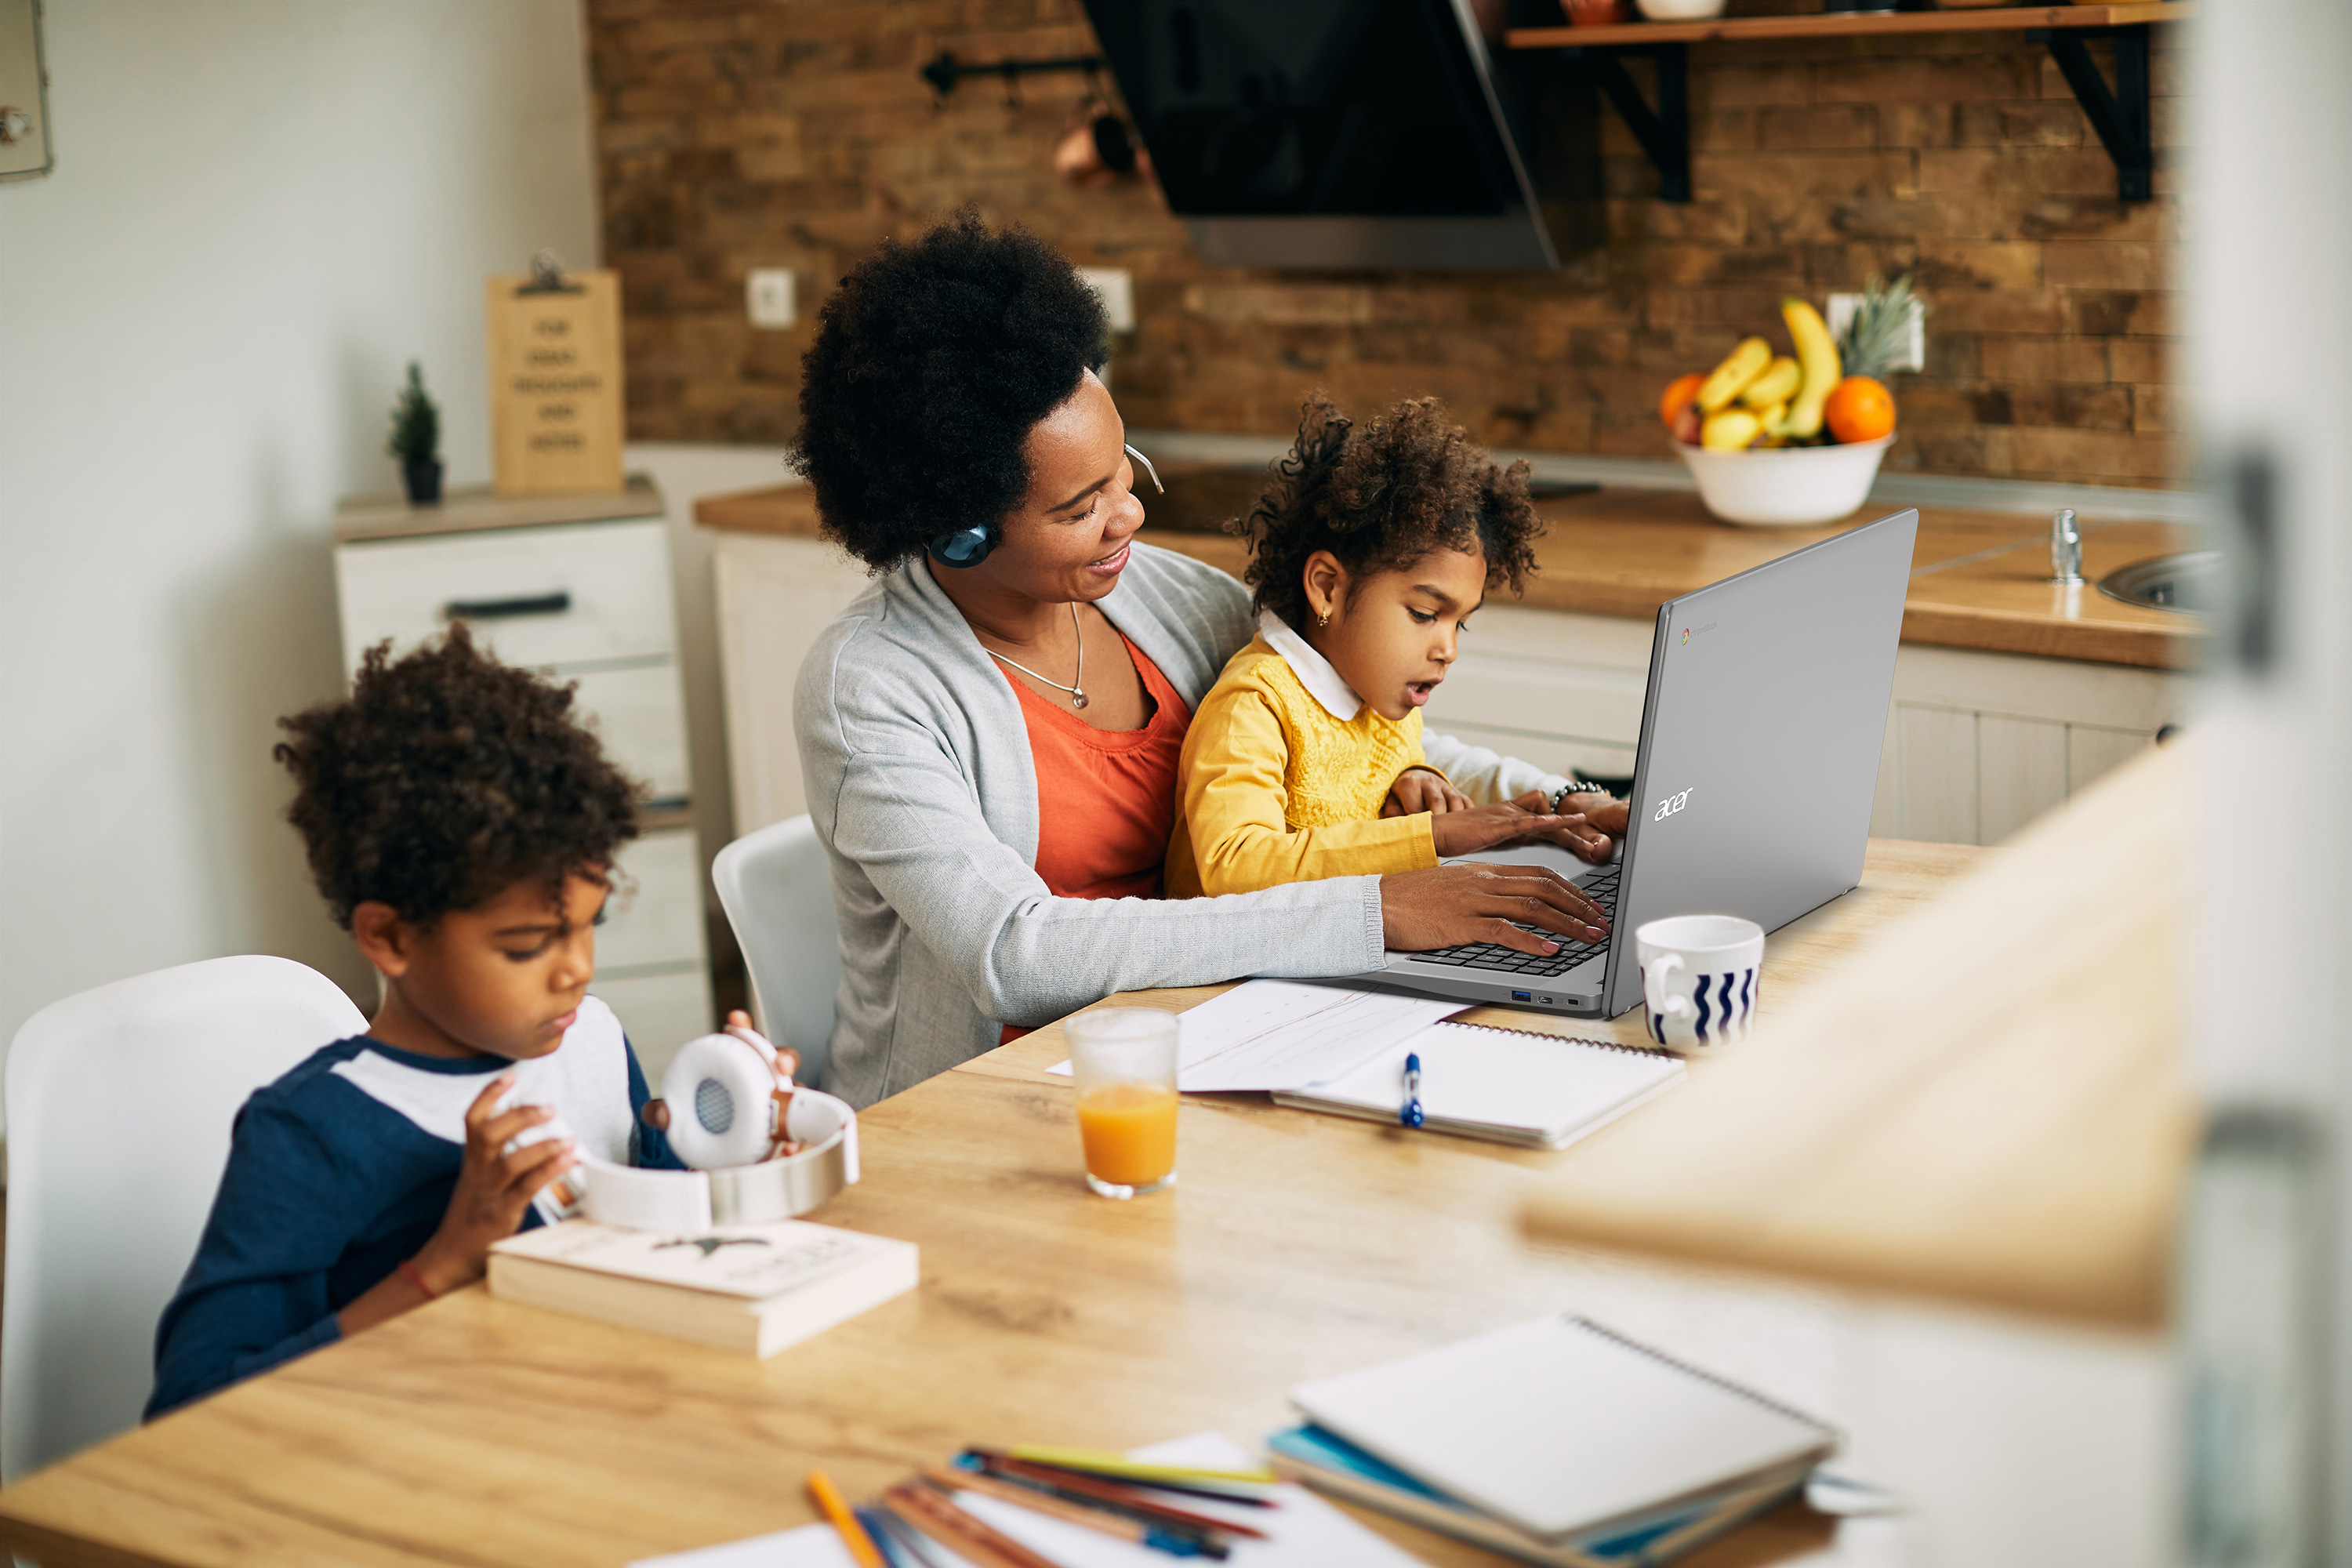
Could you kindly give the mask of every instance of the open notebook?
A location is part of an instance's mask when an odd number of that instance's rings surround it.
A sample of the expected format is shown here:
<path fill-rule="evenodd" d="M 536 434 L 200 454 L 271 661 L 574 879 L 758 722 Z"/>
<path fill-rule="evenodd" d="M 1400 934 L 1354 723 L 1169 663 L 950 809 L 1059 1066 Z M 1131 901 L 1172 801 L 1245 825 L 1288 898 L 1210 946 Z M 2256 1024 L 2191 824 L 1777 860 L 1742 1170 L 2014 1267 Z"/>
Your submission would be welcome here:
<path fill-rule="evenodd" d="M 1334 1079 L 1272 1096 L 1280 1104 L 1394 1123 L 1402 1106 L 1406 1058 L 1417 1054 L 1421 1060 L 1420 1096 L 1427 1129 L 1528 1147 L 1559 1148 L 1575 1141 L 1682 1082 L 1685 1073 L 1681 1060 L 1662 1053 L 1600 1041 L 1448 1022 L 1429 1026 Z"/>

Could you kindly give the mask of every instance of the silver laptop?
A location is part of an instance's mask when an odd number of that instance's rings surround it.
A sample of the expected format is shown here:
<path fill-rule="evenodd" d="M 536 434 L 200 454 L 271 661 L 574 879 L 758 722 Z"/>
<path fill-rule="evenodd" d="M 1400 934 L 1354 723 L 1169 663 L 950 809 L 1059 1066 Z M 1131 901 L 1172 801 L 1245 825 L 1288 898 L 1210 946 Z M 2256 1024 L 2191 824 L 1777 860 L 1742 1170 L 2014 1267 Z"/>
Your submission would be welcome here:
<path fill-rule="evenodd" d="M 1614 1016 L 1642 1001 L 1633 931 L 1654 919 L 1699 912 L 1743 915 L 1770 931 L 1854 888 L 1862 868 L 1918 520 L 1908 509 L 1664 604 L 1657 613 L 1627 835 L 1612 864 L 1595 868 L 1550 845 L 1482 852 L 1461 859 L 1550 866 L 1592 894 L 1611 914 L 1611 935 L 1600 943 L 1567 943 L 1548 958 L 1483 943 L 1424 952 L 1391 952 L 1381 983 L 1433 994 L 1573 1015 Z"/>

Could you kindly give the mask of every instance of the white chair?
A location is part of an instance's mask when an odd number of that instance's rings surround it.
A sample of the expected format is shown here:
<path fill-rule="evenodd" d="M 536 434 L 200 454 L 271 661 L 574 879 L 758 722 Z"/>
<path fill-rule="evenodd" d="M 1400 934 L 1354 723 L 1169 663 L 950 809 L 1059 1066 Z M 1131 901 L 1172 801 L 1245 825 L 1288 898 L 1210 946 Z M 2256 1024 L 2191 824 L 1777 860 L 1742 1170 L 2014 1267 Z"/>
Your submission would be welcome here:
<path fill-rule="evenodd" d="M 764 826 L 725 846 L 715 858 L 712 875 L 721 903 L 745 960 L 763 1030 L 776 1044 L 792 1046 L 801 1056 L 800 1081 L 821 1089 L 827 1063 L 841 963 L 828 858 L 807 815 Z"/>
<path fill-rule="evenodd" d="M 302 964 L 276 957 L 238 955 L 137 976 L 68 997 L 36 1015 L 16 1032 L 6 1063 L 7 1163 L 5 1315 L 0 1315 L 0 1477 L 9 1481 L 137 1424 L 152 1389 L 154 1337 L 161 1314 L 192 1260 L 226 1160 L 234 1115 L 249 1095 L 327 1043 L 365 1031 L 366 1020 L 333 982 Z"/>

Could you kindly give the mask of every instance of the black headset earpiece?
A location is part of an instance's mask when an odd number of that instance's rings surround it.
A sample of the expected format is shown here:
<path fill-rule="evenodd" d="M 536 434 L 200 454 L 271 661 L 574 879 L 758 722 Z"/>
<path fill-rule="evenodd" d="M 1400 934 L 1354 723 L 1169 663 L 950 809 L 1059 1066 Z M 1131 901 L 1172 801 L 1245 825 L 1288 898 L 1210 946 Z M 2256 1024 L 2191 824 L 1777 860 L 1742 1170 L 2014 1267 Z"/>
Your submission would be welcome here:
<path fill-rule="evenodd" d="M 976 524 L 935 537 L 927 547 L 930 556 L 943 564 L 959 568 L 977 565 L 992 552 L 1001 534 L 993 524 Z M 1158 492 L 1164 494 L 1164 487 L 1149 458 L 1129 444 L 1122 449 L 1142 465 Z"/>
<path fill-rule="evenodd" d="M 977 524 L 937 536 L 928 546 L 929 553 L 942 564 L 959 568 L 977 565 L 990 554 L 997 542 L 998 534 L 994 525 Z"/>

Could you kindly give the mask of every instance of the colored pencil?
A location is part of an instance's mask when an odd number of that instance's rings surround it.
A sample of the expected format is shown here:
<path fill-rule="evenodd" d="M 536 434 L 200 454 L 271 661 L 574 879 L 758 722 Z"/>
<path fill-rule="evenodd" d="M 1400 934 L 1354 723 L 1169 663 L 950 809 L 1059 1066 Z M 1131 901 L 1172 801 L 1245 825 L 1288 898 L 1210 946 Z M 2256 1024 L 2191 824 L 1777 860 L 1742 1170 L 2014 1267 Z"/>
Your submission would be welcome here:
<path fill-rule="evenodd" d="M 1078 1472 L 1027 1464 L 993 1450 L 967 1450 L 980 1460 L 988 1473 L 1123 1510 L 1171 1524 L 1254 1539 L 1267 1539 L 1266 1532 L 1255 1527 L 1173 1507 L 1125 1484 Z"/>
<path fill-rule="evenodd" d="M 878 1502 L 869 1507 L 861 1517 L 870 1517 L 883 1533 L 919 1568 L 947 1568 L 933 1552 L 933 1544 L 913 1526 L 884 1503 Z"/>
<path fill-rule="evenodd" d="M 860 1568 L 887 1568 L 877 1549 L 848 1507 L 838 1489 L 823 1470 L 812 1470 L 805 1485 L 814 1500 L 842 1539 L 845 1545 Z"/>
<path fill-rule="evenodd" d="M 1162 1465 L 1131 1459 L 1117 1452 L 1024 1444 L 1009 1450 L 1013 1458 L 1063 1468 L 1076 1468 L 1150 1484 L 1164 1481 L 1207 1487 L 1228 1483 L 1241 1488 L 1266 1488 L 1278 1484 L 1279 1478 L 1269 1468 L 1238 1470 Z"/>
<path fill-rule="evenodd" d="M 1021 1483 L 944 1466 L 932 1466 L 922 1471 L 923 1479 L 944 1491 L 970 1491 L 1098 1531 L 1106 1535 L 1181 1557 L 1205 1556 L 1222 1560 L 1231 1550 L 1220 1542 L 1213 1545 L 1205 1531 L 1148 1521 L 1099 1504 L 1076 1501 Z"/>
<path fill-rule="evenodd" d="M 982 1568 L 1062 1568 L 1059 1564 L 992 1528 L 936 1492 L 910 1482 L 889 1488 L 884 1500 L 919 1529 L 937 1536 L 956 1552 Z"/>
<path fill-rule="evenodd" d="M 853 1508 L 852 1511 L 884 1561 L 886 1568 L 933 1568 L 908 1552 L 904 1546 L 888 1534 L 883 1526 L 879 1510 L 869 1508 Z"/>

